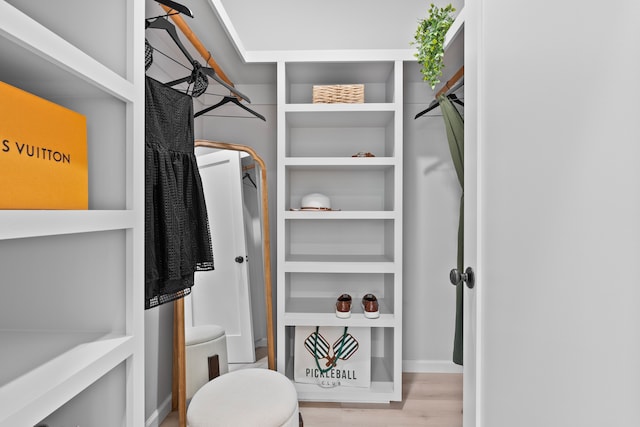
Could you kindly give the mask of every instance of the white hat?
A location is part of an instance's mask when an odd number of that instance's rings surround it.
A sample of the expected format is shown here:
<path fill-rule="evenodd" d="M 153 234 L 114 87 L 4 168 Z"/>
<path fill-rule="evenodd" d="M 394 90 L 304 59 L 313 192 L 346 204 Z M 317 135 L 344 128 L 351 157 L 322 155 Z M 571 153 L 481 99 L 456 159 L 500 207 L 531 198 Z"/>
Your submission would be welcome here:
<path fill-rule="evenodd" d="M 310 193 L 301 198 L 301 209 L 331 209 L 331 205 L 330 198 L 324 194 L 318 193 Z"/>

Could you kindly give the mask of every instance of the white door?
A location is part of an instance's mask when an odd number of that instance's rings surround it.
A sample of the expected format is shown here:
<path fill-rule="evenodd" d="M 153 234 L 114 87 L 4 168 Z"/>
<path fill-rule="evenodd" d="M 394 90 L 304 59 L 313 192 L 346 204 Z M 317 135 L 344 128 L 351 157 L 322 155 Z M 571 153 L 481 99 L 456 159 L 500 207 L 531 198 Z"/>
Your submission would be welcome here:
<path fill-rule="evenodd" d="M 482 288 L 482 270 L 478 268 L 478 226 L 478 125 L 481 113 L 478 108 L 478 73 L 477 54 L 480 48 L 480 37 L 479 2 L 470 2 L 465 7 L 465 47 L 464 64 L 465 68 L 464 87 L 465 106 L 464 110 L 465 130 L 464 171 L 464 241 L 463 268 L 471 267 L 474 271 L 473 288 L 469 287 L 468 282 L 464 289 L 463 338 L 463 427 L 480 427 L 481 423 L 476 423 L 478 401 L 481 397 L 477 391 L 477 364 L 481 355 L 479 355 L 477 297 Z"/>
<path fill-rule="evenodd" d="M 239 151 L 222 150 L 197 157 L 206 201 L 212 240 L 214 259 L 214 271 L 196 272 L 195 284 L 192 291 L 193 325 L 218 324 L 226 330 L 229 363 L 255 363 L 255 349 L 252 322 L 251 300 L 247 258 L 243 197 L 241 160 Z"/>
<path fill-rule="evenodd" d="M 640 58 L 636 44 L 640 37 L 640 2 L 614 1 L 615 17 L 603 20 L 603 8 L 596 2 L 561 2 L 546 0 L 519 3 L 517 8 L 508 0 L 480 0 L 466 3 L 465 50 L 469 50 L 465 70 L 465 121 L 473 130 L 465 136 L 465 206 L 467 210 L 465 262 L 476 270 L 475 290 L 466 292 L 467 335 L 464 374 L 464 427 L 565 427 L 640 426 L 640 288 L 635 274 L 640 256 L 640 112 Z M 594 52 L 605 52 L 605 61 L 594 60 Z"/>

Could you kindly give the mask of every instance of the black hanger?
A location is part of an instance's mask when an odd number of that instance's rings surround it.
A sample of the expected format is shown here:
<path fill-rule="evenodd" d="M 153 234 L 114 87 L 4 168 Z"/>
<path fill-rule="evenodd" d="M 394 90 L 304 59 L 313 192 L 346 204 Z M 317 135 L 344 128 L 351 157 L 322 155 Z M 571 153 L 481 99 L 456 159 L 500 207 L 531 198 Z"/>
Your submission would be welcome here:
<path fill-rule="evenodd" d="M 426 114 L 439 106 L 439 104 L 440 104 L 438 100 L 433 100 L 427 108 L 419 113 L 413 118 L 416 119 Z M 453 102 L 458 104 L 462 106 L 464 106 L 464 102 L 454 94 L 447 95 L 447 99 L 448 98 Z"/>
<path fill-rule="evenodd" d="M 212 106 L 206 108 L 194 114 L 194 118 L 204 114 L 214 109 L 226 104 L 230 102 L 238 106 L 266 122 L 266 118 L 260 114 L 249 108 L 240 102 L 237 98 L 228 96 L 224 96 L 222 100 L 216 104 Z"/>
<path fill-rule="evenodd" d="M 168 7 L 192 18 L 194 18 L 194 16 L 191 10 L 187 7 L 179 3 L 169 0 L 155 0 L 155 1 Z"/>
<path fill-rule="evenodd" d="M 464 107 L 464 102 L 454 94 L 452 94 L 447 97 L 451 100 L 451 101 L 460 105 Z"/>
<path fill-rule="evenodd" d="M 464 107 L 463 101 L 458 98 L 453 92 L 457 91 L 461 87 L 465 84 L 461 81 L 449 90 L 447 96 L 451 101 L 456 103 Z M 426 114 L 439 106 L 439 102 L 437 99 L 432 101 L 426 109 L 418 113 L 414 118 L 414 120 Z"/>
<path fill-rule="evenodd" d="M 191 74 L 188 76 L 166 83 L 167 86 L 173 86 L 180 83 L 187 82 L 192 85 L 191 96 L 194 97 L 198 97 L 203 94 L 204 94 L 208 86 L 208 80 L 206 74 L 202 71 L 202 67 L 197 61 L 193 61 L 192 65 L 193 67 Z"/>
<path fill-rule="evenodd" d="M 249 180 L 253 187 L 257 189 L 257 185 L 256 184 L 248 172 L 245 172 L 242 179 L 244 180 L 245 178 Z"/>
<path fill-rule="evenodd" d="M 413 118 L 416 119 L 426 114 L 439 106 L 439 101 L 437 100 L 433 100 L 428 107 L 424 110 L 418 113 L 418 114 Z"/>
<path fill-rule="evenodd" d="M 205 74 L 210 77 L 233 93 L 237 96 L 245 100 L 250 103 L 250 99 L 245 95 L 232 86 L 228 84 L 218 76 L 214 69 L 207 67 L 200 66 L 200 65 L 196 60 L 191 63 L 194 64 L 194 68 L 197 68 Z M 192 75 L 190 75 L 167 83 L 165 83 L 169 86 L 173 86 L 185 82 L 192 80 Z"/>
<path fill-rule="evenodd" d="M 149 28 L 162 29 L 166 30 L 169 34 L 173 40 L 191 64 L 195 61 L 190 54 L 184 46 L 178 36 L 175 26 L 163 17 L 155 17 L 157 18 L 146 19 L 145 24 L 145 29 Z"/>
<path fill-rule="evenodd" d="M 163 17 L 156 17 L 158 18 L 146 19 L 146 28 L 164 29 L 168 32 L 172 39 L 192 65 L 200 70 L 233 93 L 239 97 L 250 102 L 249 98 L 230 85 L 220 78 L 212 68 L 203 67 L 195 60 L 184 46 L 178 36 L 175 26 Z M 167 83 L 168 86 L 173 86 L 177 84 L 193 80 L 193 76 L 191 75 Z"/>

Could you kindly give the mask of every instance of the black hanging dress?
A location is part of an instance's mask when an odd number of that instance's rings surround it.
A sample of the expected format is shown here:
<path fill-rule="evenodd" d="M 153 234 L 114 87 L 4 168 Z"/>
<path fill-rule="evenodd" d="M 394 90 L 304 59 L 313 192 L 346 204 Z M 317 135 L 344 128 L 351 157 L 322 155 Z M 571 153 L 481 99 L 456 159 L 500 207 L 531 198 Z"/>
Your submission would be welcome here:
<path fill-rule="evenodd" d="M 165 85 L 146 76 L 145 191 L 145 310 L 188 295 L 194 283 L 194 271 L 213 270 L 213 254 L 207 213 L 202 185 L 194 151 L 193 112 L 192 100 L 190 96 Z"/>

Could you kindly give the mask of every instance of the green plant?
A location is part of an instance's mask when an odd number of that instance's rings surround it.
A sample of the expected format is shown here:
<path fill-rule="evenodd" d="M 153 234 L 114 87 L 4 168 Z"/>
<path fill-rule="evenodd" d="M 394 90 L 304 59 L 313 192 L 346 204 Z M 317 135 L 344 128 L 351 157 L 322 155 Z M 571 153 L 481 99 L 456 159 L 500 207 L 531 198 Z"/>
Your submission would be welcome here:
<path fill-rule="evenodd" d="M 420 20 L 418 27 L 415 33 L 415 41 L 410 44 L 417 46 L 418 51 L 414 55 L 422 66 L 421 71 L 424 80 L 430 84 L 432 89 L 440 82 L 439 78 L 442 74 L 444 53 L 444 41 L 446 33 L 454 19 L 452 14 L 456 9 L 450 4 L 442 8 L 440 8 L 431 3 L 428 18 Z"/>

